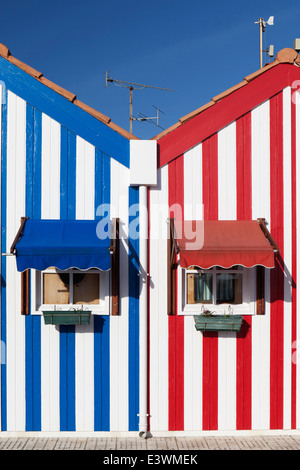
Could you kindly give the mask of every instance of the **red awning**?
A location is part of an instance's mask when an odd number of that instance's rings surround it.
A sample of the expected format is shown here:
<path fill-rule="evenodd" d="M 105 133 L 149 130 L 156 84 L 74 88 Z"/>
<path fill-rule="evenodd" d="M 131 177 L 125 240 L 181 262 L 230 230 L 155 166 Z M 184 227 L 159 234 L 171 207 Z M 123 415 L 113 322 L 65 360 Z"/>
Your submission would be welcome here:
<path fill-rule="evenodd" d="M 258 265 L 261 265 L 267 268 L 273 268 L 275 264 L 274 257 L 274 251 L 278 251 L 278 248 L 270 235 L 264 224 L 252 220 L 249 221 L 175 221 L 175 236 L 180 255 L 180 266 L 184 268 L 191 266 L 196 266 L 203 269 L 207 269 L 213 266 L 220 266 L 224 268 L 229 268 L 235 265 L 241 265 L 248 268 Z"/>

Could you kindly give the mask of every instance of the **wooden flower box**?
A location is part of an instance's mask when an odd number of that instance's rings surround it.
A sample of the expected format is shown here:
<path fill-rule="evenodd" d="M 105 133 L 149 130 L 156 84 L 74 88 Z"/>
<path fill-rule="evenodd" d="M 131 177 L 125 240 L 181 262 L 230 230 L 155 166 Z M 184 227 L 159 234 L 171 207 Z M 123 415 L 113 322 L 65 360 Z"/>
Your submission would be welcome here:
<path fill-rule="evenodd" d="M 243 316 L 233 315 L 228 316 L 224 315 L 194 315 L 195 326 L 196 330 L 201 331 L 233 331 L 237 332 L 240 331 L 243 319 Z"/>
<path fill-rule="evenodd" d="M 54 310 L 50 311 L 43 311 L 44 323 L 47 325 L 51 324 L 52 325 L 86 325 L 90 323 L 90 319 L 91 311 L 77 311 L 71 310 L 65 311 Z"/>

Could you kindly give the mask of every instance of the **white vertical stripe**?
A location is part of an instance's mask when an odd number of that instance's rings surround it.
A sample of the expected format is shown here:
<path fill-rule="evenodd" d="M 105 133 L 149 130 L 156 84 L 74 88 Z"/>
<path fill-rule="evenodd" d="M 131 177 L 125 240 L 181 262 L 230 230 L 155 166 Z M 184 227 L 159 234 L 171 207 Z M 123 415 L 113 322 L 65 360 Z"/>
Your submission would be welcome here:
<path fill-rule="evenodd" d="M 184 428 L 187 432 L 191 430 L 196 431 L 202 429 L 202 407 L 203 403 L 202 390 L 202 386 L 203 368 L 202 364 L 203 360 L 203 335 L 195 329 L 194 318 L 190 315 L 186 315 L 184 319 Z"/>
<path fill-rule="evenodd" d="M 77 137 L 76 166 L 76 219 L 94 219 L 95 213 L 94 201 L 95 195 L 95 148 L 89 143 L 78 136 Z"/>
<path fill-rule="evenodd" d="M 3 88 L 0 82 L 0 162 L 2 162 L 2 98 Z M 4 364 L 6 360 L 4 347 L 1 342 L 0 347 L 0 358 L 1 364 Z M 1 210 L 2 204 L 1 206 L 2 185 L 2 181 L 0 177 L 0 217 L 1 215 Z M 1 405 L 0 408 L 0 431 L 2 431 L 2 414 Z M 1 238 L 0 236 L 0 253 L 2 253 L 2 249 Z M 2 389 L 1 378 L 1 373 L 0 376 L 0 390 Z M 1 304 L 1 288 L 0 290 L 0 306 Z M 1 266 L 2 264 L 0 262 L 0 275 L 2 274 L 1 271 Z M 0 338 L 1 336 L 1 321 L 0 323 Z"/>
<path fill-rule="evenodd" d="M 216 186 L 218 183 L 218 200 L 219 220 L 232 220 L 236 219 L 236 139 L 236 123 L 234 122 L 218 132 L 218 181 L 215 182 Z"/>
<path fill-rule="evenodd" d="M 265 299 L 266 310 L 265 315 L 261 316 L 254 315 L 252 321 L 252 429 L 269 429 L 270 425 L 270 273 L 267 268 L 265 271 Z M 252 139 L 251 143 L 252 147 L 252 219 L 261 218 L 265 218 L 268 224 L 270 220 L 270 133 L 269 100 L 252 111 L 252 129 L 251 131 Z"/>
<path fill-rule="evenodd" d="M 7 431 L 25 431 L 25 324 L 24 319 L 20 314 L 21 282 L 21 276 L 16 267 L 15 257 L 7 257 L 7 312 L 6 316 L 7 320 Z M 7 139 L 7 244 L 7 253 L 20 225 L 20 218 L 25 215 L 26 134 L 26 102 L 12 93 L 8 92 Z"/>
<path fill-rule="evenodd" d="M 59 361 L 59 328 L 50 328 L 41 321 L 41 418 L 43 431 L 60 431 L 60 418 L 59 397 L 60 383 L 59 372 L 60 368 Z M 60 219 L 60 125 L 48 116 L 42 113 L 42 157 L 41 180 L 41 217 L 45 219 Z"/>
<path fill-rule="evenodd" d="M 42 113 L 42 180 L 42 218 L 47 219 L 60 219 L 60 125 L 48 116 Z"/>
<path fill-rule="evenodd" d="M 283 90 L 283 162 L 284 166 L 283 170 L 284 188 L 284 221 L 283 225 L 284 229 L 284 261 L 285 265 L 284 288 L 284 379 L 284 392 L 283 415 L 283 425 L 284 429 L 291 429 L 291 340 L 292 338 L 291 333 L 292 321 L 291 323 L 292 311 L 292 279 L 291 275 L 292 269 L 292 212 L 291 189 L 291 89 L 289 87 Z"/>
<path fill-rule="evenodd" d="M 229 429 L 235 429 L 236 425 L 236 333 L 227 332 L 221 333 L 219 331 L 218 338 L 218 429 L 222 430 Z M 234 122 L 221 130 L 218 134 L 218 180 L 215 185 L 218 185 L 218 212 L 219 220 L 235 220 L 237 203 L 236 197 L 236 123 Z"/>
<path fill-rule="evenodd" d="M 295 101 L 296 137 L 296 182 L 297 180 L 296 189 L 296 209 L 297 231 L 296 247 L 297 253 L 297 262 L 296 266 L 297 274 L 297 282 L 300 277 L 300 183 L 300 135 L 300 93 L 294 92 L 293 98 Z M 296 336 L 297 342 L 292 346 L 296 346 L 293 350 L 294 354 L 294 360 L 296 360 L 297 367 L 296 384 L 296 394 L 297 398 L 296 405 L 296 428 L 299 429 L 300 423 L 300 373 L 299 369 L 300 359 L 300 344 L 299 340 L 300 336 L 300 326 L 299 315 L 297 318 L 296 329 L 297 327 Z M 297 291 L 297 312 L 300 312 L 300 295 Z"/>
<path fill-rule="evenodd" d="M 60 368 L 59 361 L 59 331 L 58 327 L 49 328 L 49 326 L 44 324 L 44 320 L 41 320 L 41 413 L 42 431 L 49 432 L 60 431 L 60 410 L 59 406 L 60 398 L 60 383 L 59 372 Z"/>
<path fill-rule="evenodd" d="M 185 220 L 202 220 L 203 217 L 202 210 L 202 145 L 201 143 L 184 154 L 184 214 Z"/>
<path fill-rule="evenodd" d="M 167 233 L 168 227 L 167 223 L 168 215 L 168 165 L 158 170 L 157 186 L 150 190 L 150 284 L 150 369 L 150 399 L 151 429 L 159 431 L 163 431 L 168 430 L 168 328 L 167 301 Z"/>
<path fill-rule="evenodd" d="M 203 340 L 203 336 L 196 331 L 193 317 L 188 315 L 184 319 L 184 430 L 198 430 L 202 429 L 202 359 L 203 352 L 202 348 Z M 202 145 L 201 143 L 184 154 L 184 215 L 186 220 L 202 220 L 203 216 L 202 209 Z"/>
<path fill-rule="evenodd" d="M 121 240 L 120 249 L 120 279 L 124 281 L 120 283 L 121 314 L 118 316 L 110 316 L 110 401 L 111 405 L 110 412 L 110 429 L 122 431 L 128 430 L 128 280 L 128 260 L 127 256 L 128 250 L 128 210 L 129 196 L 128 192 L 129 182 L 129 170 L 119 163 L 112 159 L 111 162 L 111 218 L 120 217 L 120 236 Z"/>
<path fill-rule="evenodd" d="M 76 337 L 75 348 L 76 383 L 75 384 L 76 390 L 75 394 L 76 400 L 76 410 L 75 414 L 76 418 L 76 431 L 94 431 L 94 329 L 93 314 L 89 325 L 76 325 L 75 330 Z"/>
<path fill-rule="evenodd" d="M 232 332 L 219 332 L 218 335 L 218 430 L 232 430 L 236 429 L 236 333 Z"/>
<path fill-rule="evenodd" d="M 77 325 L 75 328 L 75 356 L 76 378 L 75 384 L 76 390 L 76 431 L 92 431 L 94 427 L 94 345 L 93 322 L 93 316 L 89 325 Z M 76 144 L 76 219 L 94 219 L 95 213 L 95 204 L 94 200 L 95 194 L 95 148 L 88 142 L 77 136 Z"/>

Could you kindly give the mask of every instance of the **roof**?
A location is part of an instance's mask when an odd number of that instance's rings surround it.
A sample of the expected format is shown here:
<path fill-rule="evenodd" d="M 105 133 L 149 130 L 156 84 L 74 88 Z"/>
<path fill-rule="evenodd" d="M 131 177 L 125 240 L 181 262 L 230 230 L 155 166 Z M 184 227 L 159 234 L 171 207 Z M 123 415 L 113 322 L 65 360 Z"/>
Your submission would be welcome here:
<path fill-rule="evenodd" d="M 270 63 L 253 73 L 247 76 L 239 83 L 225 91 L 214 97 L 206 104 L 179 119 L 179 121 L 153 138 L 153 140 L 157 140 L 159 144 L 159 166 L 162 166 L 178 156 L 231 122 L 247 112 L 252 108 L 267 99 L 285 87 L 292 84 L 294 80 L 299 79 L 300 56 L 294 49 L 286 48 L 279 51 L 274 61 Z M 220 110 L 219 116 L 215 113 Z"/>
<path fill-rule="evenodd" d="M 13 64 L 25 72 L 33 77 L 41 83 L 61 95 L 76 106 L 82 109 L 106 125 L 113 130 L 117 132 L 126 138 L 131 139 L 138 140 L 138 138 L 125 130 L 111 121 L 111 118 L 103 114 L 89 106 L 77 99 L 77 96 L 73 93 L 63 88 L 62 87 L 46 78 L 42 73 L 29 66 L 13 56 L 7 46 L 1 43 L 0 44 L 0 56 Z"/>

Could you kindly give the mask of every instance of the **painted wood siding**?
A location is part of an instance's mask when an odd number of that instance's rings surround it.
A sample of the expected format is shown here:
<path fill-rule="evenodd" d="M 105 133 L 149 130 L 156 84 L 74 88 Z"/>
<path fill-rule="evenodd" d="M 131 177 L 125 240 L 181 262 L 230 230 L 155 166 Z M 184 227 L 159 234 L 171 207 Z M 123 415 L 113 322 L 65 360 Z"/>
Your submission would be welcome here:
<path fill-rule="evenodd" d="M 65 126 L 62 113 L 62 121 L 55 120 L 10 90 L 1 85 L 1 107 L 0 120 L 2 124 L 1 143 L 2 164 L 1 187 L 1 240 L 2 254 L 8 253 L 12 242 L 19 227 L 21 216 L 46 219 L 98 219 L 97 210 L 100 204 L 112 204 L 110 217 L 119 217 L 121 222 L 121 257 L 120 261 L 121 289 L 121 315 L 114 317 L 107 315 L 92 315 L 90 326 L 47 326 L 40 315 L 20 316 L 21 283 L 14 256 L 1 256 L 2 287 L 1 292 L 1 340 L 5 347 L 6 358 L 2 357 L 1 368 L 1 431 L 128 431 L 138 429 L 139 396 L 138 392 L 139 374 L 138 343 L 138 241 L 128 239 L 129 204 L 138 204 L 138 190 L 129 187 L 129 168 L 107 154 Z"/>
<path fill-rule="evenodd" d="M 299 218 L 299 159 L 300 105 L 292 100 L 292 89 L 289 86 L 159 169 L 157 188 L 150 189 L 150 271 L 152 286 L 150 290 L 150 382 L 149 386 L 151 425 L 152 431 L 177 430 L 193 431 L 210 430 L 245 430 L 294 429 L 299 427 L 299 377 L 296 344 L 299 334 L 299 297 L 296 291 L 298 266 L 299 232 L 297 222 Z M 265 282 L 266 314 L 262 316 L 247 315 L 241 333 L 224 332 L 203 334 L 195 330 L 193 316 L 167 316 L 167 288 L 166 281 L 167 259 L 167 246 L 165 238 L 155 236 L 156 227 L 161 224 L 164 234 L 169 205 L 176 204 L 176 209 L 187 219 L 200 219 L 203 210 L 204 219 L 254 219 L 264 216 L 281 251 L 274 270 L 265 270 Z M 173 145 L 176 146 L 176 130 Z"/>

